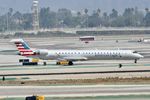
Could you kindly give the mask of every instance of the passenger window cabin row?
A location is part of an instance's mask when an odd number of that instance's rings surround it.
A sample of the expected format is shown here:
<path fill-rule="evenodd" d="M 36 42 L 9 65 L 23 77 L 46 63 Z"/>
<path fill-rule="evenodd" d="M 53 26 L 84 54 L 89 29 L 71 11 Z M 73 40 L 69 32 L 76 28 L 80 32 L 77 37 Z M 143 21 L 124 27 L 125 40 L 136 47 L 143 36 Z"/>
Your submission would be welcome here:
<path fill-rule="evenodd" d="M 62 55 L 66 54 L 67 55 L 68 54 L 69 55 L 73 54 L 71 55 L 76 54 L 78 54 L 81 55 L 79 54 L 84 55 L 94 55 L 92 54 L 97 55 L 120 55 L 120 51 L 119 53 L 117 52 L 59 52 L 55 54 Z"/>

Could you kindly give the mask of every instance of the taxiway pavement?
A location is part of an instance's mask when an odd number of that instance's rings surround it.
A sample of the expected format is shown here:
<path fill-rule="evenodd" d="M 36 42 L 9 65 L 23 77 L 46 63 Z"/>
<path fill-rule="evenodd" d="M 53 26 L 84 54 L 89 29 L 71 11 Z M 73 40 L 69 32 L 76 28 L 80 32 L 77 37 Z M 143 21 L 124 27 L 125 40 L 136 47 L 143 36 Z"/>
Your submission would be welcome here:
<path fill-rule="evenodd" d="M 0 97 L 22 97 L 34 95 L 43 95 L 47 97 L 84 97 L 101 96 L 119 95 L 150 95 L 150 85 L 83 85 L 85 86 L 80 85 L 82 86 L 16 86 L 0 86 Z"/>

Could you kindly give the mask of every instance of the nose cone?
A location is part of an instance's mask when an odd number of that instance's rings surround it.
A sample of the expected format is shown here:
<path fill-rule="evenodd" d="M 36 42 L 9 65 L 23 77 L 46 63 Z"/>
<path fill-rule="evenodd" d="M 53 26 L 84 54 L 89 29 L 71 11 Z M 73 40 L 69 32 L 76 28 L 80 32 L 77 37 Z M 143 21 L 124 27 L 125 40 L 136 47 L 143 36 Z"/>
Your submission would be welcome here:
<path fill-rule="evenodd" d="M 134 55 L 139 59 L 140 59 L 145 57 L 139 54 Z"/>
<path fill-rule="evenodd" d="M 140 58 L 144 58 L 144 56 L 140 55 Z"/>

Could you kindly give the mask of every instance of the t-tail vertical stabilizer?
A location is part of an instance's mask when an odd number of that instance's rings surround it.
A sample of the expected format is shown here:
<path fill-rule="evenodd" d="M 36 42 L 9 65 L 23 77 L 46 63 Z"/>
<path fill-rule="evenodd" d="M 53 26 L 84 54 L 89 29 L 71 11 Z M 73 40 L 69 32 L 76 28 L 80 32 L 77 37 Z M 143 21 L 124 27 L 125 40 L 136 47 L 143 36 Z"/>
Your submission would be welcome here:
<path fill-rule="evenodd" d="M 34 54 L 34 53 L 26 42 L 22 39 L 14 39 L 9 42 L 13 42 L 15 44 L 17 48 L 20 53 L 20 55 L 25 56 L 33 56 Z"/>

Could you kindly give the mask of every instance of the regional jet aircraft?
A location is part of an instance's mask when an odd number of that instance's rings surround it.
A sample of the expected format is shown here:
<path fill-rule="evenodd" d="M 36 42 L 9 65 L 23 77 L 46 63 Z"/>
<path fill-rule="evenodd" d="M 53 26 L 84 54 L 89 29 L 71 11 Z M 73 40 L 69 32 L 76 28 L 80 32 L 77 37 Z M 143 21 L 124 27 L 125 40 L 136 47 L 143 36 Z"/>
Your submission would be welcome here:
<path fill-rule="evenodd" d="M 66 62 L 68 66 L 69 65 L 73 65 L 73 62 L 78 61 L 95 60 L 134 60 L 135 63 L 137 63 L 137 60 L 141 58 L 143 58 L 143 56 L 139 54 L 135 51 L 131 50 L 55 50 L 39 49 L 34 49 L 30 48 L 28 44 L 22 39 L 14 39 L 10 41 L 14 43 L 15 43 L 16 46 L 19 52 L 19 55 L 31 58 L 45 60 L 57 60 L 56 64 L 59 65 L 61 65 L 61 62 Z"/>

